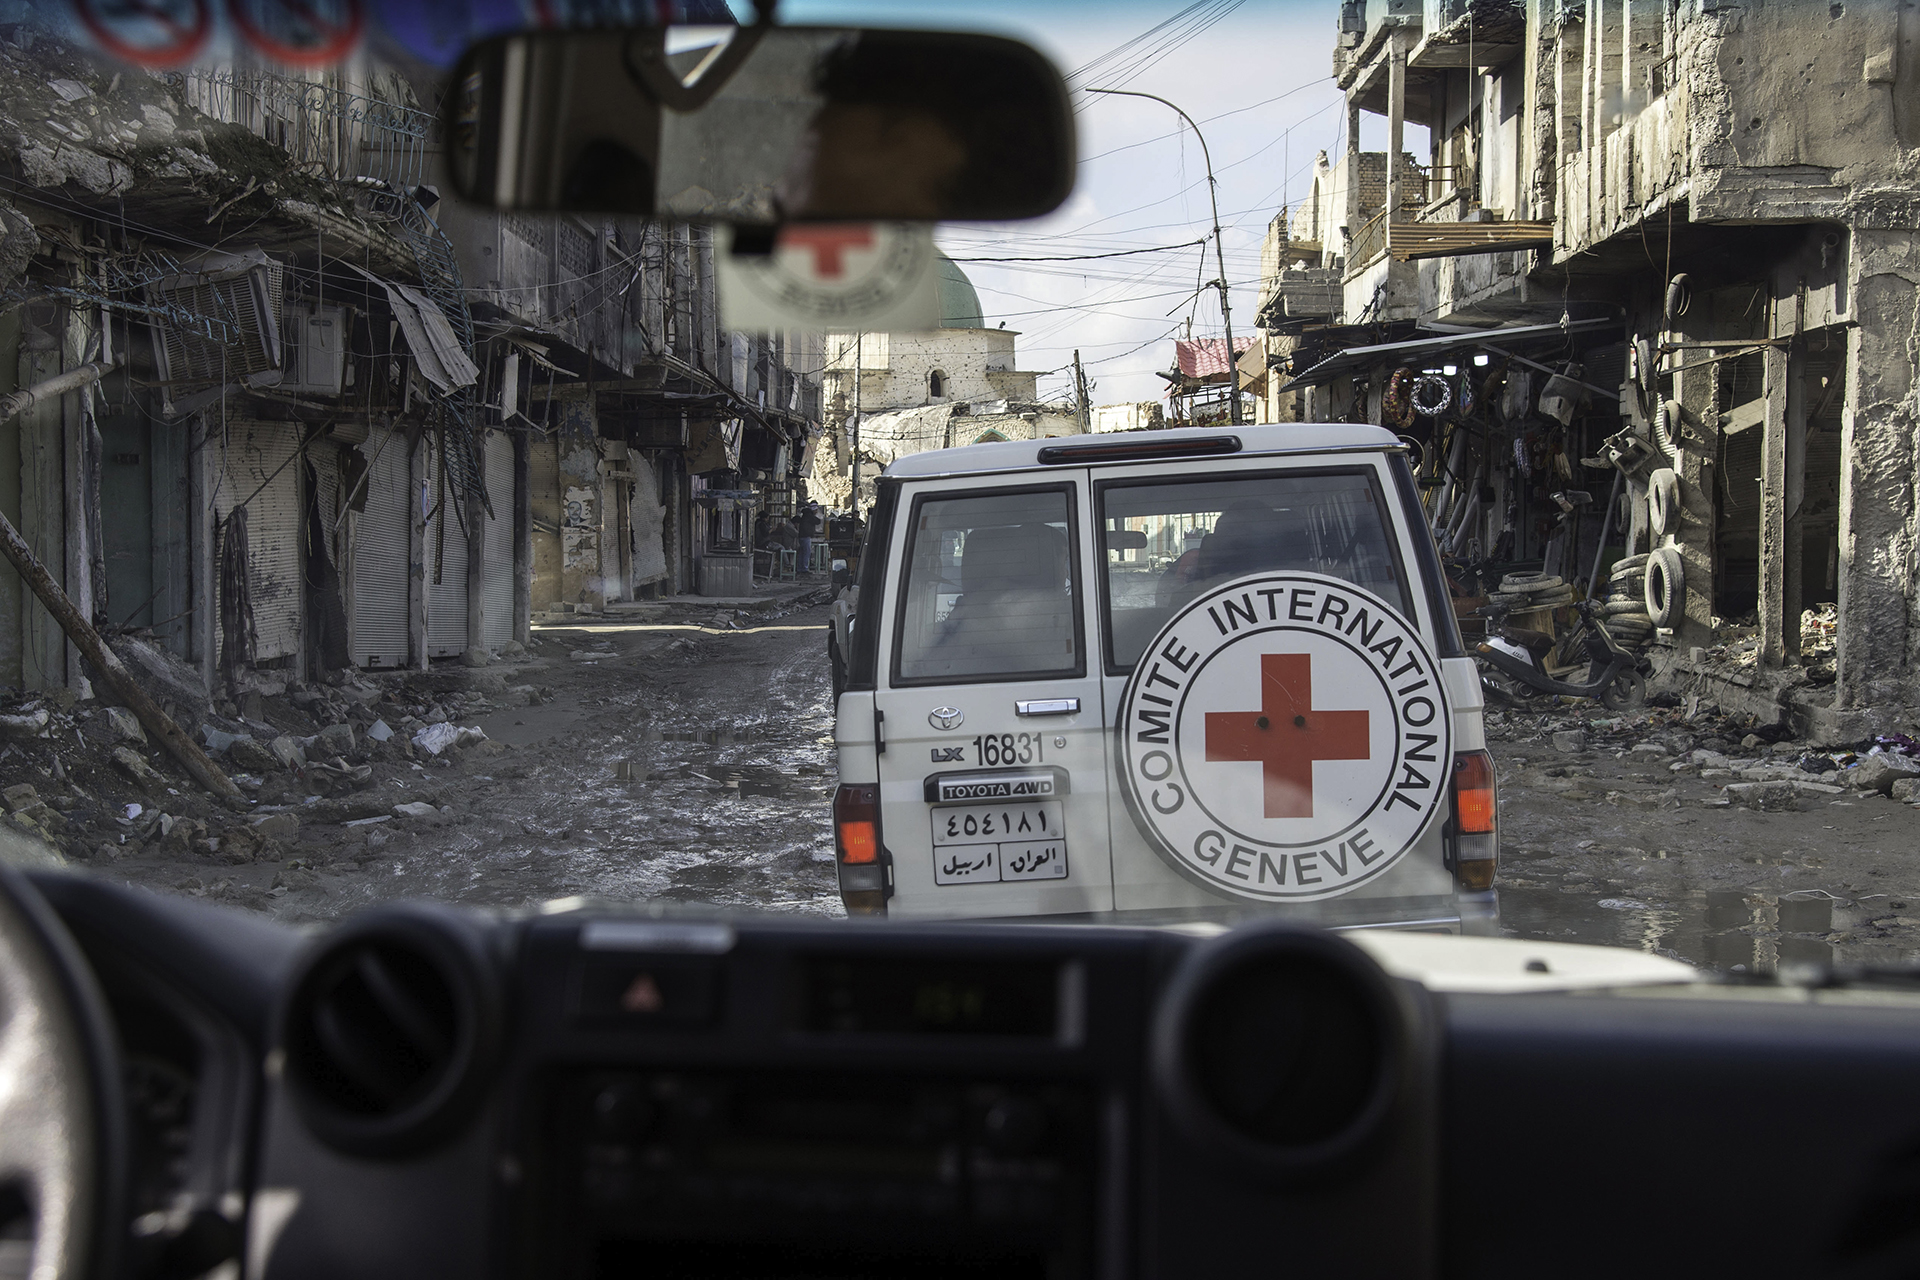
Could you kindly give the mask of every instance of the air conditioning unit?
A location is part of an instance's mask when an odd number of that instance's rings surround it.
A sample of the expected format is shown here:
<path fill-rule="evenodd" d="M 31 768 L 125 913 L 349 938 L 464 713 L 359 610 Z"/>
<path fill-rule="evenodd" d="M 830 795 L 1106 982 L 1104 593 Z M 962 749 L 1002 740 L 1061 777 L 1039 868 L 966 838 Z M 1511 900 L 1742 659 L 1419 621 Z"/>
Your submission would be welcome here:
<path fill-rule="evenodd" d="M 171 400 L 182 386 L 240 383 L 255 387 L 278 386 L 283 378 L 283 353 L 279 320 L 282 307 L 282 266 L 257 249 L 239 254 L 211 254 L 193 262 L 181 273 L 157 279 L 146 288 L 148 305 L 155 309 L 151 325 L 158 372 Z"/>
<path fill-rule="evenodd" d="M 287 305 L 284 314 L 283 344 L 285 351 L 284 376 L 280 390 L 298 393 L 332 396 L 340 395 L 344 388 L 346 332 L 346 315 L 344 309 L 296 303 Z"/>

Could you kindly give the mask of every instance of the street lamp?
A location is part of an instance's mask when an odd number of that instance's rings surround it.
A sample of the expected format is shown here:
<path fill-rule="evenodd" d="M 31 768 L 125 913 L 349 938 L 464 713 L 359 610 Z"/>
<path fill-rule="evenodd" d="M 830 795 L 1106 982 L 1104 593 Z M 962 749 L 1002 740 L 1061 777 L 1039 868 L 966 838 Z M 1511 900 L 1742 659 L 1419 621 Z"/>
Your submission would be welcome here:
<path fill-rule="evenodd" d="M 1201 145 L 1206 168 L 1213 219 L 1213 233 L 1219 277 L 1213 284 L 1219 289 L 1226 337 L 1226 361 L 1228 378 L 1230 422 L 1238 426 L 1242 420 L 1238 386 L 1238 373 L 1234 347 L 1228 285 L 1224 265 L 1217 197 L 1217 181 L 1211 168 L 1210 155 L 1203 135 L 1191 117 L 1174 103 L 1162 97 L 1144 92 L 1115 89 L 1090 88 L 1089 93 L 1118 96 L 1132 96 L 1151 100 L 1171 108 L 1193 130 Z"/>

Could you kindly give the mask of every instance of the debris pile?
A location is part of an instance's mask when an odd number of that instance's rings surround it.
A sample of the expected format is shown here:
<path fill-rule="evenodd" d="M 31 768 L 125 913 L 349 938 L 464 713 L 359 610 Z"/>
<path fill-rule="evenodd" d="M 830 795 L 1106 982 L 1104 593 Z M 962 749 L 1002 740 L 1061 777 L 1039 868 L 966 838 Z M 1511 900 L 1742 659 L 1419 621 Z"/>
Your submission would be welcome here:
<path fill-rule="evenodd" d="M 1719 785 L 1728 801 L 1756 808 L 1789 808 L 1807 796 L 1873 793 L 1920 806 L 1920 738 L 1903 733 L 1884 734 L 1850 749 L 1826 750 L 1797 741 L 1789 726 L 1760 724 L 1754 716 L 1731 715 L 1694 695 L 1683 701 L 1668 694 L 1663 700 L 1671 704 L 1622 715 L 1592 715 L 1574 700 L 1543 702 L 1540 711 L 1487 711 L 1487 739 L 1517 746 L 1540 742 L 1561 756 L 1598 752 L 1641 763 L 1666 763 L 1672 773 Z"/>
<path fill-rule="evenodd" d="M 476 716 L 544 701 L 550 691 L 529 683 L 510 683 L 507 671 L 456 666 L 381 676 L 348 674 L 331 683 L 307 685 L 257 673 L 230 696 L 207 699 L 194 672 L 144 640 L 119 636 L 112 647 L 147 689 L 238 785 L 243 798 L 224 802 L 192 783 L 126 708 L 78 700 L 70 690 L 0 696 L 0 824 L 44 846 L 47 858 L 107 864 L 141 856 L 217 868 L 285 859 L 308 827 L 329 823 L 358 848 L 384 844 L 381 824 L 421 822 L 420 806 L 433 809 L 435 825 L 447 818 L 418 793 L 431 772 L 496 758 L 509 750 L 472 724 Z M 218 892 L 219 880 L 200 877 L 189 892 Z"/>

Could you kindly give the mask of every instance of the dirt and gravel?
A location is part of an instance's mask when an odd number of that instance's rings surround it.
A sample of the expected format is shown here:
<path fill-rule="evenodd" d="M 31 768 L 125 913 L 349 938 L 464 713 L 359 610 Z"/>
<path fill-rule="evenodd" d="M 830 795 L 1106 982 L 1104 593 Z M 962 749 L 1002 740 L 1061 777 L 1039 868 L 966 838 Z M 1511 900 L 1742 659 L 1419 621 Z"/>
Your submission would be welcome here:
<path fill-rule="evenodd" d="M 47 838 L 70 861 L 133 883 L 249 907 L 296 922 L 326 920 L 379 900 L 410 896 L 514 908 L 572 896 L 839 913 L 828 814 L 834 781 L 823 606 L 749 613 L 702 608 L 649 610 L 636 621 L 537 627 L 529 651 L 478 670 L 456 665 L 254 697 L 208 712 L 220 755 L 250 799 L 229 808 L 191 786 L 168 756 L 123 733 L 123 713 L 45 700 L 3 709 L 29 722 L 0 753 L 0 792 L 13 828 Z M 434 725 L 441 735 L 464 742 L 431 754 L 413 740 Z M 274 755 L 300 748 L 289 769 Z"/>
<path fill-rule="evenodd" d="M 197 722 L 249 798 L 226 807 L 200 791 L 117 710 L 60 696 L 0 704 L 0 828 L 42 839 L 38 852 L 140 885 L 223 901 L 299 922 L 321 922 L 382 899 L 418 897 L 518 908 L 570 896 L 839 914 L 829 819 L 834 767 L 821 594 L 752 612 L 663 606 L 627 617 L 536 627 L 531 650 L 477 670 L 454 664 L 306 688 L 272 689 L 175 713 Z M 1618 716 L 1578 702 L 1489 711 L 1489 735 L 1500 773 L 1504 861 L 1499 881 L 1505 929 L 1521 936 L 1634 946 L 1718 968 L 1763 971 L 1787 964 L 1920 962 L 1920 758 L 1912 739 L 1825 753 L 1694 702 Z"/>
<path fill-rule="evenodd" d="M 1503 862 L 1499 882 L 1504 927 L 1519 936 L 1631 946 L 1726 970 L 1769 971 L 1783 965 L 1909 963 L 1920 959 L 1920 814 L 1905 797 L 1920 799 L 1920 763 L 1895 750 L 1814 751 L 1781 732 L 1721 717 L 1711 706 L 1654 708 L 1622 717 L 1574 702 L 1534 711 L 1490 711 L 1489 732 L 1500 780 Z"/>

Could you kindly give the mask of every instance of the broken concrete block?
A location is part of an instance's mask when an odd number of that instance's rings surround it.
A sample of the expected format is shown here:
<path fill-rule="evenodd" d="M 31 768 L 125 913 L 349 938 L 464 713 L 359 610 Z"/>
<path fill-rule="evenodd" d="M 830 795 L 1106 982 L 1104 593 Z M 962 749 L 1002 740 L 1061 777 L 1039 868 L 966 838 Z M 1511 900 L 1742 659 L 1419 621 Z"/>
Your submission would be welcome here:
<path fill-rule="evenodd" d="M 298 740 L 287 734 L 282 734 L 267 745 L 268 749 L 281 768 L 291 771 L 304 767 L 307 763 L 307 757 Z"/>
<path fill-rule="evenodd" d="M 1920 777 L 1894 779 L 1890 787 L 1891 799 L 1905 803 L 1913 803 L 1920 802 Z"/>
<path fill-rule="evenodd" d="M 31 783 L 22 783 L 11 786 L 0 792 L 0 800 L 4 801 L 7 809 L 12 812 L 19 812 L 41 802 L 36 789 Z"/>
<path fill-rule="evenodd" d="M 377 719 L 367 730 L 368 738 L 376 742 L 387 742 L 395 735 L 393 729 L 382 719 Z"/>
<path fill-rule="evenodd" d="M 278 766 L 279 761 L 273 752 L 255 738 L 235 735 L 227 748 L 227 754 L 235 765 L 246 771 L 260 773 L 269 772 Z"/>
<path fill-rule="evenodd" d="M 1631 747 L 1626 755 L 1629 760 L 1638 763 L 1654 763 L 1665 762 L 1669 757 L 1670 753 L 1664 745 L 1653 742 L 1644 742 Z"/>
<path fill-rule="evenodd" d="M 510 686 L 505 694 L 505 705 L 511 708 L 519 708 L 534 704 L 539 700 L 538 688 L 531 685 Z"/>
<path fill-rule="evenodd" d="M 353 725 L 345 723 L 337 723 L 326 728 L 317 735 L 316 741 L 323 754 L 329 756 L 342 756 L 350 754 L 355 750 L 357 744 Z"/>
<path fill-rule="evenodd" d="M 1553 733 L 1552 744 L 1556 750 L 1566 753 L 1578 753 L 1586 750 L 1588 739 L 1585 730 L 1566 730 Z"/>
<path fill-rule="evenodd" d="M 205 746 L 210 754 L 221 754 L 227 752 L 233 744 L 244 736 L 223 731 L 204 724 L 201 730 Z"/>
<path fill-rule="evenodd" d="M 30 713 L 19 715 L 0 715 L 0 738 L 21 740 L 45 737 L 50 720 L 50 714 L 44 707 Z"/>
<path fill-rule="evenodd" d="M 1744 750 L 1751 751 L 1765 749 L 1768 744 L 1756 734 L 1748 734 L 1741 741 L 1741 746 Z"/>
<path fill-rule="evenodd" d="M 145 743 L 147 739 L 143 728 L 138 719 L 130 709 L 118 706 L 111 706 L 103 709 L 108 729 L 115 741 Z"/>
<path fill-rule="evenodd" d="M 211 701 L 199 671 L 162 647 L 134 636 L 122 635 L 109 640 L 109 646 L 147 691 L 158 701 L 173 704 L 173 718 L 189 731 L 204 719 L 210 709 Z"/>
<path fill-rule="evenodd" d="M 461 658 L 463 666 L 470 668 L 482 668 L 488 666 L 492 660 L 492 656 L 486 649 L 479 647 L 470 647 L 463 651 Z"/>
<path fill-rule="evenodd" d="M 123 746 L 114 748 L 111 753 L 112 762 L 139 783 L 155 785 L 163 784 L 164 780 L 143 757 L 129 748 Z"/>
<path fill-rule="evenodd" d="M 445 819 L 440 810 L 431 804 L 421 801 L 395 805 L 392 812 L 395 816 L 411 822 L 429 825 L 439 825 Z"/>
<path fill-rule="evenodd" d="M 1920 763 L 1898 755 L 1883 754 L 1866 756 L 1841 779 L 1854 789 L 1889 795 L 1895 780 L 1920 776 Z"/>
<path fill-rule="evenodd" d="M 457 748 L 469 748 L 488 741 L 487 736 L 478 726 L 458 727 L 454 744 Z"/>
<path fill-rule="evenodd" d="M 1783 780 L 1736 783 L 1727 786 L 1726 795 L 1732 801 L 1747 807 L 1764 811 L 1786 811 L 1799 808 L 1800 793 L 1793 783 Z"/>

